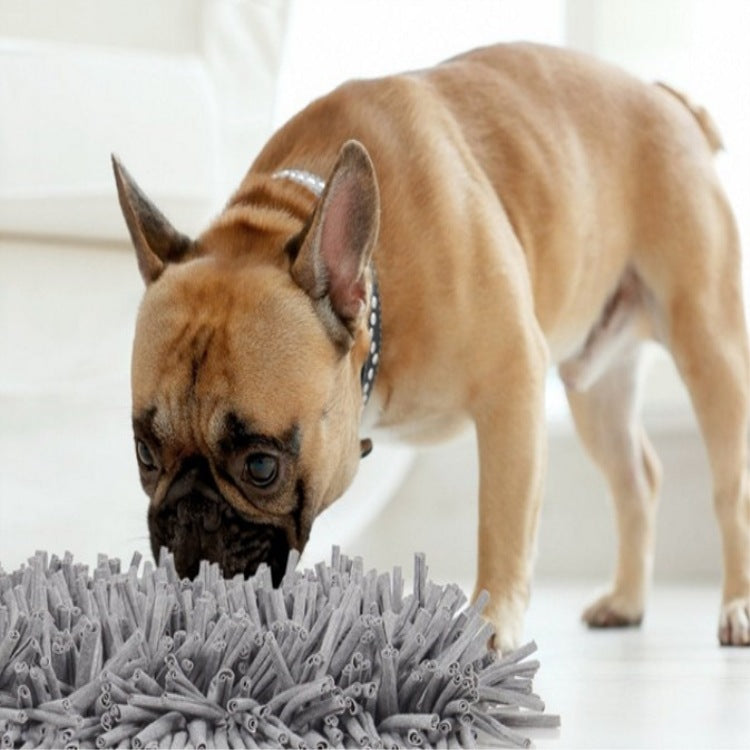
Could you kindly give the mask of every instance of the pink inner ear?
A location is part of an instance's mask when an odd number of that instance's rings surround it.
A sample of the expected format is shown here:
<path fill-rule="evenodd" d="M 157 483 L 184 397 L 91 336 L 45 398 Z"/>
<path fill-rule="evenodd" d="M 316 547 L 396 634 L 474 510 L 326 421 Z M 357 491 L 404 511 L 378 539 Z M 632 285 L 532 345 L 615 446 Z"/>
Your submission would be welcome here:
<path fill-rule="evenodd" d="M 359 215 L 365 208 L 362 200 L 357 199 L 358 187 L 354 179 L 344 177 L 338 185 L 334 185 L 324 214 L 320 240 L 320 255 L 324 265 L 328 279 L 328 292 L 333 309 L 343 320 L 352 320 L 356 318 L 365 302 L 365 286 L 360 267 L 362 254 L 366 248 L 357 245 L 368 240 L 360 230 L 364 218 Z"/>

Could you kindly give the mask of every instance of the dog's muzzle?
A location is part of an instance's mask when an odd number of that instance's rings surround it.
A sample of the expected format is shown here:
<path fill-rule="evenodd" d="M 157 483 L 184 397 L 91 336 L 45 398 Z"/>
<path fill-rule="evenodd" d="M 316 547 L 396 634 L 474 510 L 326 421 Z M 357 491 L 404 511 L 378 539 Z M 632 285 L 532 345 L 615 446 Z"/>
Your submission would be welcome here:
<path fill-rule="evenodd" d="M 148 520 L 152 550 L 157 560 L 161 546 L 166 546 L 173 554 L 179 576 L 192 578 L 196 576 L 202 559 L 219 564 L 225 577 L 231 577 L 239 573 L 250 577 L 263 561 L 270 566 L 274 585 L 278 585 L 283 576 L 290 547 L 283 529 L 271 525 L 254 523 L 245 519 L 226 501 L 217 488 L 206 460 L 201 457 L 194 457 L 185 461 L 158 508 L 149 507 Z"/>

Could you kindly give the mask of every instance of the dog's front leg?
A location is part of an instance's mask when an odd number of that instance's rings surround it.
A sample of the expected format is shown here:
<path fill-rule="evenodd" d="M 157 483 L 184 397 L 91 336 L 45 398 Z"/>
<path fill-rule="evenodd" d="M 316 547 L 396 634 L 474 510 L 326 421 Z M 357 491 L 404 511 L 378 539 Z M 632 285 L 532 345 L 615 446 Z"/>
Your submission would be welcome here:
<path fill-rule="evenodd" d="M 474 597 L 484 588 L 490 593 L 490 600 L 484 614 L 496 628 L 494 646 L 504 653 L 518 646 L 522 635 L 524 613 L 528 600 L 546 456 L 544 396 L 547 361 L 547 350 L 536 320 L 531 320 L 520 333 L 510 355 L 508 346 L 502 346 L 506 359 L 498 365 L 495 381 L 483 393 L 474 410 L 480 465 L 480 482 L 478 548 L 478 571 Z"/>

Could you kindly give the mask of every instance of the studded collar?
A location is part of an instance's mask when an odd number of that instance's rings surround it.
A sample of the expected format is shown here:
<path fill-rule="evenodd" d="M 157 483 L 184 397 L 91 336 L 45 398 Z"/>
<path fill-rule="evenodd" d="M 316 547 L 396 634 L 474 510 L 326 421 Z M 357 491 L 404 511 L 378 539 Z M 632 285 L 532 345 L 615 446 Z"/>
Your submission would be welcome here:
<path fill-rule="evenodd" d="M 370 299 L 370 308 L 368 318 L 368 332 L 370 336 L 370 346 L 367 358 L 361 370 L 361 381 L 364 405 L 366 405 L 370 397 L 379 366 L 382 331 L 381 327 L 380 300 L 380 292 L 374 267 L 372 267 L 372 287 Z"/>
<path fill-rule="evenodd" d="M 370 337 L 370 346 L 367 358 L 361 370 L 360 374 L 363 402 L 367 404 L 371 395 L 379 366 L 382 333 L 381 332 L 381 304 L 379 288 L 374 267 L 371 267 L 372 277 L 372 285 L 367 324 Z M 273 179 L 286 179 L 301 185 L 309 190 L 319 198 L 325 187 L 325 182 L 321 177 L 305 170 L 290 168 L 286 168 L 276 172 L 272 175 Z"/>
<path fill-rule="evenodd" d="M 325 181 L 320 177 L 307 171 L 293 168 L 286 168 L 276 172 L 271 176 L 275 179 L 286 179 L 297 183 L 305 187 L 312 192 L 318 197 L 320 197 L 325 187 Z"/>

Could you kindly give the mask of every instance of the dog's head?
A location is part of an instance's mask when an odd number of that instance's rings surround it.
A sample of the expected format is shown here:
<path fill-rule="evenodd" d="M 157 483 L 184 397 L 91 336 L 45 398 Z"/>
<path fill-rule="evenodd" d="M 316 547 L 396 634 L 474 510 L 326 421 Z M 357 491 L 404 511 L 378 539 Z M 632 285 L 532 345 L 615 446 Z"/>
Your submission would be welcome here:
<path fill-rule="evenodd" d="M 133 430 L 141 482 L 150 499 L 148 522 L 154 554 L 163 544 L 173 551 L 179 574 L 193 576 L 202 557 L 220 563 L 225 575 L 252 574 L 261 561 L 269 564 L 276 581 L 282 575 L 290 546 L 302 551 L 316 515 L 341 495 L 353 478 L 361 454 L 358 430 L 362 407 L 360 371 L 370 346 L 366 317 L 370 286 L 370 260 L 378 230 L 379 203 L 375 174 L 368 154 L 360 144 L 351 141 L 343 147 L 321 197 L 301 213 L 299 197 L 286 206 L 282 181 L 259 177 L 251 192 L 256 198 L 236 199 L 203 235 L 193 241 L 176 231 L 115 159 L 114 167 L 120 203 L 136 250 L 139 268 L 147 286 L 137 320 L 132 361 Z"/>

